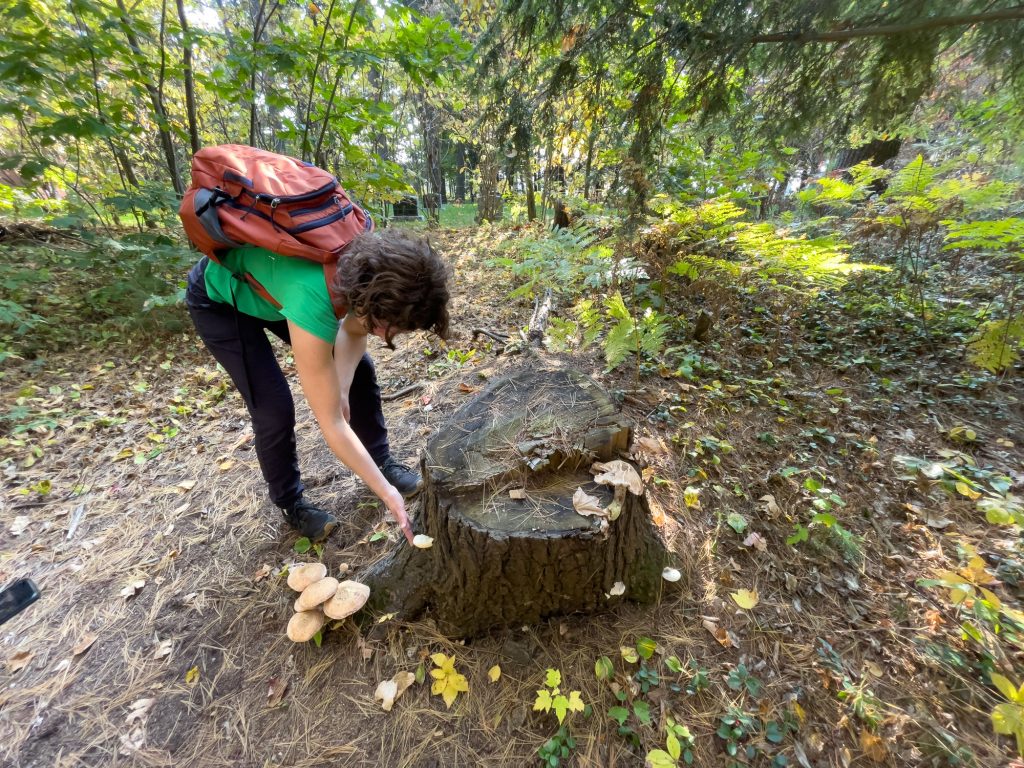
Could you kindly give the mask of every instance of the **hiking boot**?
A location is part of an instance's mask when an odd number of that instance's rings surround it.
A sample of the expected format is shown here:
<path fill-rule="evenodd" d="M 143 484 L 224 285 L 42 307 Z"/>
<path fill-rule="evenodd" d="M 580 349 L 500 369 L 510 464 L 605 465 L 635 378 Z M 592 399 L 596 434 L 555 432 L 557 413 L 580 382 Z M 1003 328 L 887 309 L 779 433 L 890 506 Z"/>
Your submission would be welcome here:
<path fill-rule="evenodd" d="M 384 477 L 406 498 L 414 496 L 420 489 L 422 485 L 422 479 L 419 473 L 413 471 L 389 457 L 379 468 Z"/>
<path fill-rule="evenodd" d="M 294 529 L 314 543 L 322 542 L 329 536 L 338 525 L 338 521 L 331 513 L 315 506 L 301 497 L 297 502 L 286 508 L 282 508 L 282 512 L 287 523 Z"/>

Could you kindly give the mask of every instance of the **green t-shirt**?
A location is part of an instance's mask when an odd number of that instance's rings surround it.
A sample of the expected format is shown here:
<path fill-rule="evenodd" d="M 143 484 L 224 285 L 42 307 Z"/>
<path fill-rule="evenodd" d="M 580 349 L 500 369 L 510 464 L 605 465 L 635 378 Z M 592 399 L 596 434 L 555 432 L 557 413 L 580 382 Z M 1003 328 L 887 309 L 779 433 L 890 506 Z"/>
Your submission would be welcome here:
<path fill-rule="evenodd" d="M 338 324 L 327 288 L 323 265 L 295 257 L 282 256 L 254 245 L 228 251 L 223 258 L 223 266 L 211 260 L 205 271 L 206 291 L 212 300 L 232 305 L 232 282 L 234 282 L 234 303 L 240 312 L 268 321 L 290 320 L 300 327 L 333 345 L 337 334 Z M 246 281 L 235 279 L 232 273 L 252 275 L 282 307 L 277 309 L 257 293 Z"/>

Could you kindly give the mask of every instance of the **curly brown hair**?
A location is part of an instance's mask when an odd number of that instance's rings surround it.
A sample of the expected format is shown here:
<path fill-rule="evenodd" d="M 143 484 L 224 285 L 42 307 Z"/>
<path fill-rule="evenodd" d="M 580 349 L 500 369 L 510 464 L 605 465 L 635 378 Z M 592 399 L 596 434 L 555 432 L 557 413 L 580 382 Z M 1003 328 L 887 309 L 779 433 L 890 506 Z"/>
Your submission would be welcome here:
<path fill-rule="evenodd" d="M 447 307 L 450 296 L 448 286 L 448 269 L 428 240 L 394 228 L 373 234 L 368 233 L 357 237 L 341 255 L 334 279 L 334 293 L 346 300 L 349 311 L 365 321 L 368 328 L 386 327 L 386 344 L 393 349 L 392 338 L 399 333 L 416 330 L 431 330 L 442 339 L 447 338 L 449 319 Z"/>

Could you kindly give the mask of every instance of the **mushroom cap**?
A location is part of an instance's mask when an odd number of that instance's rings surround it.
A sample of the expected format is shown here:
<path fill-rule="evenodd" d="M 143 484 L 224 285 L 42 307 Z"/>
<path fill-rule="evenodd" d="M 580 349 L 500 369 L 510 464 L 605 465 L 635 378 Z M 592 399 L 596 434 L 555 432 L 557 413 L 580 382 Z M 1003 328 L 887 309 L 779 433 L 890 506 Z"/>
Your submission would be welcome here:
<path fill-rule="evenodd" d="M 330 599 L 335 593 L 338 587 L 338 581 L 333 577 L 325 577 L 314 583 L 309 585 L 299 596 L 294 603 L 294 608 L 297 612 L 311 609 Z"/>
<path fill-rule="evenodd" d="M 591 472 L 596 473 L 595 482 L 602 484 L 628 488 L 635 495 L 642 495 L 644 488 L 642 479 L 633 466 L 627 462 L 620 460 L 615 460 L 605 463 L 596 461 L 591 467 Z"/>
<path fill-rule="evenodd" d="M 433 543 L 433 538 L 424 534 L 416 534 L 413 539 L 413 546 L 422 549 L 427 549 L 432 547 Z"/>
<path fill-rule="evenodd" d="M 324 614 L 318 608 L 294 613 L 287 626 L 287 637 L 294 642 L 307 642 L 322 628 L 326 621 Z"/>
<path fill-rule="evenodd" d="M 322 607 L 325 614 L 332 619 L 343 619 L 359 611 L 366 603 L 370 595 L 370 587 L 350 579 L 340 583 L 335 593 Z"/>
<path fill-rule="evenodd" d="M 317 562 L 297 565 L 289 569 L 289 574 L 287 579 L 287 583 L 290 588 L 298 592 L 302 592 L 310 585 L 324 578 L 327 574 L 327 568 L 323 563 Z"/>

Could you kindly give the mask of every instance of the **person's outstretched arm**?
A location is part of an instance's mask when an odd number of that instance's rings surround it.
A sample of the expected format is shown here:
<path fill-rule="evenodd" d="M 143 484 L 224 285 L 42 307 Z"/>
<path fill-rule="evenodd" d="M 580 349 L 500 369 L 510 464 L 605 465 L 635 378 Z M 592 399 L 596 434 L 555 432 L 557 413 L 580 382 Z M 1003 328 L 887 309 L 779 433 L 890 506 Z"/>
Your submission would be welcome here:
<path fill-rule="evenodd" d="M 348 314 L 339 325 L 334 350 L 334 363 L 340 388 L 340 409 L 346 421 L 350 420 L 349 393 L 355 370 L 367 348 L 367 330 L 362 322 L 353 315 Z"/>
<path fill-rule="evenodd" d="M 330 344 L 288 321 L 293 353 L 302 389 L 329 447 L 336 457 L 353 471 L 384 503 L 391 514 L 399 524 L 407 540 L 411 543 L 413 536 L 401 493 L 385 479 L 342 413 L 341 384 Z"/>

